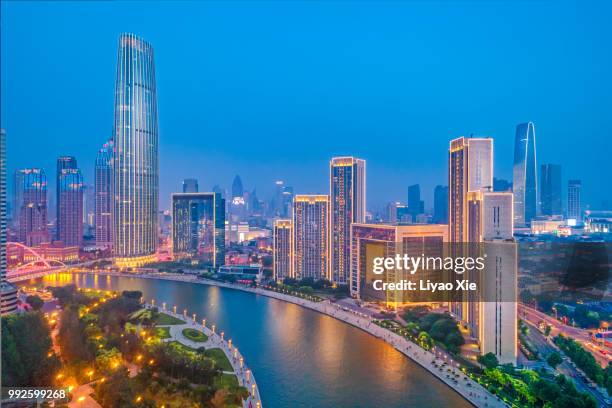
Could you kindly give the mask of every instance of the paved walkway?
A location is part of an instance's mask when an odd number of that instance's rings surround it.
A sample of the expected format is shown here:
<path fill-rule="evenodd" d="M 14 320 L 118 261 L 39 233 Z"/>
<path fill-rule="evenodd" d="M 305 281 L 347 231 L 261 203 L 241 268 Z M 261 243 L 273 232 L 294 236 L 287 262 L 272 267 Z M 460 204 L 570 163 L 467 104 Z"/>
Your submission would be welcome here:
<path fill-rule="evenodd" d="M 171 337 L 163 340 L 165 341 L 177 341 L 192 348 L 204 347 L 207 349 L 217 348 L 222 350 L 225 354 L 233 368 L 233 371 L 223 371 L 223 373 L 237 376 L 239 385 L 245 387 L 249 392 L 249 396 L 243 403 L 243 408 L 262 408 L 262 403 L 258 388 L 252 371 L 246 366 L 244 358 L 230 338 L 220 329 L 207 322 L 205 327 L 201 322 L 185 313 L 181 315 L 168 310 L 159 309 L 162 312 L 180 319 L 186 322 L 185 324 L 169 325 L 160 325 L 157 327 L 169 327 Z M 204 342 L 196 342 L 185 337 L 182 332 L 186 328 L 191 328 L 203 332 L 209 338 Z"/>

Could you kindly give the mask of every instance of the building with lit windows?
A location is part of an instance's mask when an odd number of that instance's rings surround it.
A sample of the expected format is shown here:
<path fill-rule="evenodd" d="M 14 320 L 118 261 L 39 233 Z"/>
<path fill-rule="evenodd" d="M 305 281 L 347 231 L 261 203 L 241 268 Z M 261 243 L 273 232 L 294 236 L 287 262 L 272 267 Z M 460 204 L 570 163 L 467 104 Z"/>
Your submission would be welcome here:
<path fill-rule="evenodd" d="M 16 311 L 18 302 L 17 293 L 18 291 L 16 287 L 7 281 L 7 266 L 6 223 L 7 217 L 6 204 L 7 200 L 6 153 L 6 134 L 4 129 L 0 129 L 0 315 L 5 315 Z"/>
<path fill-rule="evenodd" d="M 467 194 L 471 191 L 487 191 L 491 189 L 493 181 L 493 138 L 469 138 L 461 137 L 450 142 L 449 157 L 449 238 L 451 242 L 469 242 L 468 231 Z"/>
<path fill-rule="evenodd" d="M 21 185 L 16 187 L 20 189 L 19 196 L 21 197 L 19 223 L 19 241 L 28 246 L 34 246 L 44 242 L 49 242 L 50 238 L 47 226 L 48 217 L 47 198 L 47 179 L 44 170 L 39 168 L 20 169 L 20 175 Z"/>
<path fill-rule="evenodd" d="M 329 253 L 329 199 L 329 195 L 295 195 L 294 200 L 293 218 L 294 238 L 293 242 L 294 248 L 294 278 L 299 279 L 307 278 L 331 280 Z"/>
<path fill-rule="evenodd" d="M 567 201 L 568 199 L 567 213 L 568 225 L 572 222 L 578 222 L 582 221 L 581 204 L 581 190 L 582 186 L 580 180 L 568 180 L 568 192 Z"/>
<path fill-rule="evenodd" d="M 513 173 L 514 213 L 516 227 L 522 227 L 528 225 L 532 219 L 536 217 L 537 213 L 537 202 L 538 198 L 537 177 L 536 149 L 535 128 L 533 122 L 520 123 L 516 128 Z"/>
<path fill-rule="evenodd" d="M 113 240 L 112 237 L 113 228 L 112 219 L 113 197 L 112 183 L 113 181 L 113 140 L 106 142 L 98 152 L 95 163 L 95 207 L 94 211 L 95 215 L 95 237 L 96 245 L 102 247 L 111 248 Z"/>
<path fill-rule="evenodd" d="M 158 242 L 158 190 L 159 186 L 158 163 L 158 117 L 154 57 L 153 47 L 147 42 L 131 34 L 122 34 L 119 39 L 115 101 L 113 176 L 114 201 L 113 206 L 113 251 L 118 267 L 141 266 L 156 259 L 155 255 Z"/>
<path fill-rule="evenodd" d="M 57 230 L 57 238 L 67 246 L 74 246 L 81 247 L 83 239 L 83 192 L 84 186 L 82 174 L 78 168 L 63 168 L 58 177 L 58 183 L 57 188 L 59 192 L 57 205 L 58 209 Z"/>
<path fill-rule="evenodd" d="M 441 224 L 421 224 L 399 225 L 354 223 L 352 227 L 351 242 L 351 272 L 349 289 L 352 297 L 366 301 L 377 302 L 391 309 L 395 309 L 411 301 L 410 295 L 402 290 L 375 290 L 372 284 L 374 280 L 382 279 L 388 282 L 398 282 L 407 278 L 406 271 L 386 268 L 385 275 L 374 274 L 373 270 L 374 258 L 394 258 L 398 255 L 406 254 L 411 256 L 424 254 L 428 256 L 442 256 L 444 251 L 443 244 L 448 242 L 448 226 Z"/>
<path fill-rule="evenodd" d="M 365 160 L 352 157 L 335 157 L 330 160 L 330 227 L 331 235 L 330 239 L 331 249 L 331 281 L 338 284 L 348 284 L 350 272 L 350 232 L 351 224 L 355 222 L 365 223 L 366 205 L 366 165 Z"/>
<path fill-rule="evenodd" d="M 287 277 L 293 277 L 293 234 L 292 221 L 288 219 L 279 219 L 274 221 L 273 234 L 273 276 L 276 281 L 280 282 Z"/>
<path fill-rule="evenodd" d="M 204 266 L 216 269 L 225 263 L 225 201 L 219 193 L 174 193 L 172 197 L 172 235 L 173 255 L 175 259 L 190 259 Z"/>

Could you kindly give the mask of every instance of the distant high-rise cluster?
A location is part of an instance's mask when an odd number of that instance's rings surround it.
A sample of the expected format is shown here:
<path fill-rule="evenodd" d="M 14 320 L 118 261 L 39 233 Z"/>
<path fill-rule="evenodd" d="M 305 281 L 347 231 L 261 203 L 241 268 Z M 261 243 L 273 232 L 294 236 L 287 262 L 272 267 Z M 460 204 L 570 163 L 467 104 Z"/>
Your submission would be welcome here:
<path fill-rule="evenodd" d="M 515 224 L 518 226 L 526 226 L 537 216 L 537 202 L 538 198 L 537 185 L 536 144 L 535 133 L 535 128 L 533 122 L 526 122 L 518 125 L 516 129 L 514 157 L 513 176 L 514 210 Z"/>
<path fill-rule="evenodd" d="M 154 261 L 158 242 L 158 192 L 159 186 L 158 163 L 158 119 L 154 56 L 153 48 L 148 42 L 131 34 L 122 34 L 119 40 L 115 102 L 113 173 L 114 204 L 113 209 L 113 249 L 117 266 L 129 267 L 142 265 Z"/>

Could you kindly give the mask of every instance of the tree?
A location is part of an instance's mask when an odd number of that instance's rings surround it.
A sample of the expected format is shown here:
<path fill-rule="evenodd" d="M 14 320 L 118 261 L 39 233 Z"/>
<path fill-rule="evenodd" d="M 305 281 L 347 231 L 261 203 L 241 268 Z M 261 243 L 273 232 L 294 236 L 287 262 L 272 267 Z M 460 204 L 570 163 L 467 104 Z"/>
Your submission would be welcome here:
<path fill-rule="evenodd" d="M 558 352 L 554 351 L 549 355 L 547 359 L 547 363 L 554 369 L 555 368 L 560 364 L 561 364 L 563 360 L 561 355 Z"/>
<path fill-rule="evenodd" d="M 484 366 L 486 368 L 491 369 L 496 367 L 500 364 L 496 356 L 491 352 L 489 352 L 484 355 L 478 357 L 478 362 Z"/>
<path fill-rule="evenodd" d="M 93 353 L 87 343 L 87 336 L 85 332 L 85 325 L 79 320 L 79 312 L 76 305 L 70 305 L 65 308 L 61 315 L 59 331 L 57 339 L 62 351 L 62 357 L 68 361 L 80 362 L 81 361 L 93 361 Z"/>
<path fill-rule="evenodd" d="M 43 307 L 44 303 L 44 302 L 39 296 L 35 295 L 30 295 L 26 297 L 26 302 L 31 306 L 34 311 L 38 311 L 39 310 Z"/>
<path fill-rule="evenodd" d="M 432 347 L 434 343 L 432 338 L 431 337 L 427 332 L 423 331 L 422 330 L 419 334 L 418 339 L 419 343 L 426 349 L 428 349 Z"/>

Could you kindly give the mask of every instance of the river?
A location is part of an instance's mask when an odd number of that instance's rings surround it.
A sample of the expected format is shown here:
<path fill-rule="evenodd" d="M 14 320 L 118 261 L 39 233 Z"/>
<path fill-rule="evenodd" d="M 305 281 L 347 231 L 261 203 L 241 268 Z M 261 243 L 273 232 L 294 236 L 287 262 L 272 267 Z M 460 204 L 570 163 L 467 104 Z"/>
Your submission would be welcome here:
<path fill-rule="evenodd" d="M 418 365 L 384 342 L 356 328 L 316 312 L 278 300 L 233 289 L 190 283 L 126 277 L 61 274 L 27 282 L 28 285 L 38 282 L 48 286 L 59 286 L 75 282 L 77 286 L 119 291 L 128 290 L 141 290 L 147 302 L 154 297 L 159 305 L 165 301 L 170 309 L 175 304 L 179 313 L 186 308 L 189 314 L 196 313 L 199 319 L 206 316 L 208 324 L 216 324 L 217 328 L 225 331 L 225 336 L 232 339 L 256 377 L 264 407 L 268 408 L 321 407 L 471 407 L 469 403 Z"/>

